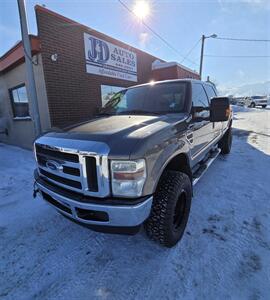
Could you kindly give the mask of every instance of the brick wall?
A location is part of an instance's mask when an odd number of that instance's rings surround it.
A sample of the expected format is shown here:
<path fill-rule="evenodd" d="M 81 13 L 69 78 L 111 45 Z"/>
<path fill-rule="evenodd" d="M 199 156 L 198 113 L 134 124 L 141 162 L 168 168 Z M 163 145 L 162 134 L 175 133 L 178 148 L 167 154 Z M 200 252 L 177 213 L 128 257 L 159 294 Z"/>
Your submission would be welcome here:
<path fill-rule="evenodd" d="M 168 79 L 174 79 L 178 78 L 178 74 L 177 67 L 175 66 L 173 67 L 164 68 L 154 69 L 152 72 L 154 80 L 156 81 Z"/>
<path fill-rule="evenodd" d="M 97 107 L 101 105 L 101 94 L 100 85 L 113 85 L 123 87 L 137 84 L 133 82 L 95 75 L 86 73 L 83 33 L 85 32 L 129 50 L 136 52 L 137 56 L 137 66 L 138 84 L 147 82 L 153 79 L 151 69 L 152 62 L 157 58 L 114 39 L 48 10 L 40 6 L 36 6 L 36 12 L 38 28 L 38 33 L 41 45 L 41 50 L 48 101 L 52 127 L 63 127 L 87 119 L 96 112 Z M 57 53 L 58 57 L 56 62 L 51 61 L 51 55 Z"/>
<path fill-rule="evenodd" d="M 178 78 L 191 78 L 195 79 L 200 80 L 200 78 L 199 74 L 192 72 L 180 67 L 178 67 L 177 70 L 178 74 Z"/>
<path fill-rule="evenodd" d="M 191 78 L 198 79 L 199 81 L 200 77 L 198 73 L 192 72 L 177 65 L 169 67 L 154 69 L 152 72 L 153 76 L 152 76 L 154 80 L 158 81 L 159 80 L 177 79 L 186 78 Z"/>

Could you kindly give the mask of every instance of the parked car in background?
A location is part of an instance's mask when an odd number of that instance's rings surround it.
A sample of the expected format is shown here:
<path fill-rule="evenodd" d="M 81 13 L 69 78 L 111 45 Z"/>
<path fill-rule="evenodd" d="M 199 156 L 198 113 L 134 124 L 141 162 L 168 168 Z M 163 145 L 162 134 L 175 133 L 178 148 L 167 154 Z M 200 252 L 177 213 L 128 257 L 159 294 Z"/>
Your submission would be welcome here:
<path fill-rule="evenodd" d="M 236 97 L 235 99 L 234 97 L 236 104 L 235 102 L 236 105 L 245 106 L 246 104 L 246 98 L 244 97 Z"/>
<path fill-rule="evenodd" d="M 229 100 L 231 105 L 237 105 L 237 98 L 232 96 L 228 96 Z"/>
<path fill-rule="evenodd" d="M 261 106 L 262 108 L 266 108 L 266 107 L 268 103 L 268 101 L 267 96 L 253 96 L 249 97 L 246 97 L 245 103 L 246 101 L 246 106 L 253 108 L 255 108 L 257 106 Z"/>

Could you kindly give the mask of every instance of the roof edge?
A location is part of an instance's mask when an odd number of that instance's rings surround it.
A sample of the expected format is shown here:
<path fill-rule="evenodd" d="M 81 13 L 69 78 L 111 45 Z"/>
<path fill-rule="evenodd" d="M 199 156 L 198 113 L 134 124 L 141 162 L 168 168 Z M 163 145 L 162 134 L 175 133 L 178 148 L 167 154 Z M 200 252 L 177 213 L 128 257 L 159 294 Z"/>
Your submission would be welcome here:
<path fill-rule="evenodd" d="M 0 73 L 4 72 L 11 69 L 21 63 L 24 62 L 24 55 L 25 57 L 22 40 L 20 41 L 16 44 L 10 49 L 2 56 L 0 58 Z M 40 48 L 40 41 L 38 37 L 34 35 L 29 35 L 30 39 L 31 51 L 32 55 L 39 53 L 41 49 Z"/>
<path fill-rule="evenodd" d="M 22 40 L 19 41 L 13 46 L 8 50 L 1 56 L 0 57 L 0 62 L 3 58 L 4 59 L 17 49 L 22 45 Z M 29 36 L 30 40 L 35 39 L 39 41 L 39 37 L 37 35 L 29 34 Z"/>
<path fill-rule="evenodd" d="M 161 62 L 155 63 L 155 61 L 152 65 L 152 70 L 156 70 L 164 68 L 177 67 L 179 67 L 185 70 L 198 75 L 200 74 L 198 72 L 187 67 L 177 62 L 173 61 L 171 62 Z"/>

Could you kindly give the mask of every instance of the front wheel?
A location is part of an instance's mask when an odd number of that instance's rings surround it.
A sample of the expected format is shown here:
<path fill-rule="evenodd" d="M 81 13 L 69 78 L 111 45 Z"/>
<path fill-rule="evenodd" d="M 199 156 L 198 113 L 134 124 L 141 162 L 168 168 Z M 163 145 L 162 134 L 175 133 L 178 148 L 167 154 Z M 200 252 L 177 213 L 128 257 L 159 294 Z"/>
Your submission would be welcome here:
<path fill-rule="evenodd" d="M 151 214 L 145 223 L 146 234 L 152 239 L 167 247 L 172 247 L 182 238 L 188 219 L 190 210 L 192 194 L 192 187 L 190 179 L 185 173 L 174 171 L 165 171 L 159 183 L 154 196 Z"/>
<path fill-rule="evenodd" d="M 268 106 L 266 105 L 262 105 L 262 108 L 266 108 Z"/>
<path fill-rule="evenodd" d="M 256 106 L 254 102 L 253 101 L 250 105 L 251 108 L 255 108 L 255 106 Z"/>

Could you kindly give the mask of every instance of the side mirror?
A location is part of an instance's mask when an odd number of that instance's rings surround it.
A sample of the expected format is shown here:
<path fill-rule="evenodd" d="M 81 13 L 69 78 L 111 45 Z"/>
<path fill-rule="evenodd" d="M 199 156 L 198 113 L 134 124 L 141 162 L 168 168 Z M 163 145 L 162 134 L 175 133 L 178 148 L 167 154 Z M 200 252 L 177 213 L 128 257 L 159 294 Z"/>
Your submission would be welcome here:
<path fill-rule="evenodd" d="M 201 107 L 197 106 L 197 107 L 192 106 L 191 110 L 192 114 L 198 113 L 203 111 L 206 110 L 205 107 Z"/>
<path fill-rule="evenodd" d="M 213 122 L 217 122 L 226 121 L 228 120 L 231 113 L 229 97 L 215 97 L 211 99 L 210 106 L 210 121 Z"/>
<path fill-rule="evenodd" d="M 201 106 L 195 106 L 197 107 L 192 106 L 191 111 L 191 113 L 193 121 L 199 122 L 205 120 L 209 120 L 209 108 L 208 108 Z"/>

